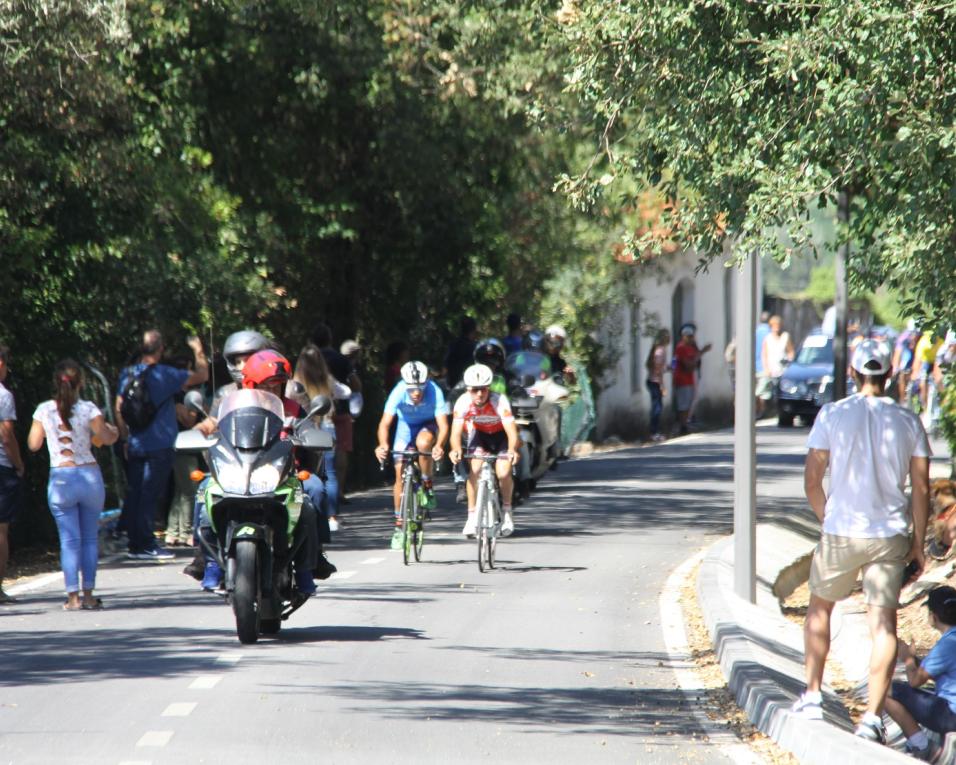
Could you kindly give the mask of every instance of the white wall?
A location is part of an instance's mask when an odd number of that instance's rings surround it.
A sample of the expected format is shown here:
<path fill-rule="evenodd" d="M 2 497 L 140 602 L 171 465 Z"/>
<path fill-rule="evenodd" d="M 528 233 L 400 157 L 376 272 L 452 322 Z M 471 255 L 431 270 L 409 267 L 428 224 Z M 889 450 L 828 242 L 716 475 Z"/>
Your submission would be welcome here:
<path fill-rule="evenodd" d="M 733 400 L 729 368 L 724 358 L 725 347 L 733 335 L 733 319 L 736 270 L 724 268 L 722 261 L 714 261 L 708 272 L 694 273 L 698 261 L 696 255 L 685 253 L 663 264 L 659 263 L 639 281 L 639 306 L 636 312 L 625 306 L 610 321 L 623 327 L 619 339 L 621 356 L 616 368 L 608 373 L 604 381 L 605 387 L 597 402 L 598 438 L 613 434 L 631 438 L 646 430 L 650 399 L 644 383 L 645 375 L 644 362 L 658 327 L 668 328 L 673 333 L 684 321 L 694 321 L 698 326 L 697 339 L 699 347 L 711 343 L 713 348 L 703 356 L 698 391 L 698 413 L 703 417 L 708 409 L 719 408 L 726 414 Z M 666 380 L 665 419 L 671 410 L 673 387 L 668 376 Z M 684 298 L 675 305 L 675 291 L 680 285 Z M 675 316 L 675 307 L 682 308 L 681 316 Z M 659 323 L 643 320 L 652 315 Z"/>

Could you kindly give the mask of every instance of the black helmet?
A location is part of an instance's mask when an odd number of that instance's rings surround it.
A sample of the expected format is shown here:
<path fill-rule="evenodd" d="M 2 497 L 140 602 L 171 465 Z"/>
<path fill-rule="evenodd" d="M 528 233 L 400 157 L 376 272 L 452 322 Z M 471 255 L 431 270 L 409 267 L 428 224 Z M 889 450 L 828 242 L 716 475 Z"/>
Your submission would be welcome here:
<path fill-rule="evenodd" d="M 242 330 L 232 334 L 226 339 L 223 349 L 223 353 L 230 376 L 237 385 L 242 385 L 243 376 L 241 369 L 236 366 L 236 357 L 250 355 L 259 351 L 269 349 L 271 345 L 270 341 L 260 333 L 253 330 Z"/>
<path fill-rule="evenodd" d="M 530 330 L 523 339 L 522 346 L 524 350 L 542 352 L 544 338 L 543 333 L 539 330 Z"/>
<path fill-rule="evenodd" d="M 490 367 L 494 370 L 498 370 L 504 366 L 506 354 L 503 346 L 500 341 L 494 338 L 481 340 L 477 345 L 474 352 L 474 360 L 476 364 L 483 364 Z"/>

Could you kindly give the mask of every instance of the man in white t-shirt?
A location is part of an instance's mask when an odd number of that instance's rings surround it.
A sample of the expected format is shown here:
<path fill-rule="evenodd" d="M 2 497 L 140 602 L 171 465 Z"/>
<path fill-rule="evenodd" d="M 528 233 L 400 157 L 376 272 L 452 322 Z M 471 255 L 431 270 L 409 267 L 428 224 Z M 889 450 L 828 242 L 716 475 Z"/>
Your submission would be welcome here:
<path fill-rule="evenodd" d="M 811 595 L 804 628 L 807 690 L 794 705 L 791 711 L 809 719 L 822 719 L 820 688 L 830 641 L 830 616 L 835 602 L 849 596 L 861 571 L 872 646 L 870 665 L 867 710 L 856 730 L 858 736 L 883 743 L 886 739 L 881 715 L 897 656 L 896 615 L 905 571 L 909 580 L 919 576 L 924 566 L 923 545 L 928 513 L 929 463 L 930 449 L 925 431 L 918 417 L 883 395 L 891 372 L 890 349 L 881 341 L 865 340 L 854 350 L 851 365 L 859 394 L 823 406 L 809 435 L 805 472 L 805 490 L 810 506 L 822 524 L 822 536 L 813 556 L 809 583 Z M 830 471 L 829 496 L 822 485 L 828 465 Z M 908 502 L 904 489 L 909 475 L 913 498 Z"/>

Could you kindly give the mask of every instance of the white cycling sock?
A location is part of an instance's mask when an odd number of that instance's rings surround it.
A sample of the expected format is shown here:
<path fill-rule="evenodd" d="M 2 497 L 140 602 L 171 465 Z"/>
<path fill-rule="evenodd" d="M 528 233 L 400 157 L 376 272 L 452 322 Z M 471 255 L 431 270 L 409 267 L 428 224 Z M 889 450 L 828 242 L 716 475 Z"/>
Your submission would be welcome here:
<path fill-rule="evenodd" d="M 915 749 L 925 749 L 929 744 L 928 736 L 924 730 L 920 729 L 918 732 L 907 738 L 907 742 Z"/>
<path fill-rule="evenodd" d="M 822 692 L 818 690 L 819 691 L 810 691 L 808 690 L 804 692 L 803 696 L 806 701 L 813 703 L 822 703 Z"/>
<path fill-rule="evenodd" d="M 862 718 L 862 722 L 866 723 L 882 725 L 882 719 L 880 716 L 868 711 L 864 713 Z"/>

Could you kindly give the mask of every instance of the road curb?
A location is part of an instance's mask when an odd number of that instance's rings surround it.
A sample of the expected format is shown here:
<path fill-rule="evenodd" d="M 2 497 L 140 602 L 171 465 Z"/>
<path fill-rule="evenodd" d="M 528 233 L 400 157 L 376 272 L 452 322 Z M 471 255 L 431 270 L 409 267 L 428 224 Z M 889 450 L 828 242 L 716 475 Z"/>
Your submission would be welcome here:
<path fill-rule="evenodd" d="M 759 524 L 757 530 L 757 604 L 751 604 L 733 593 L 733 536 L 721 540 L 708 549 L 702 561 L 697 582 L 699 604 L 721 668 L 736 701 L 757 729 L 791 752 L 803 763 L 866 765 L 873 763 L 912 763 L 912 759 L 897 751 L 854 737 L 850 717 L 832 689 L 824 688 L 824 722 L 803 720 L 789 713 L 789 707 L 805 687 L 802 629 L 781 615 L 773 589 L 780 573 L 806 555 L 813 542 L 801 535 L 770 524 Z"/>

